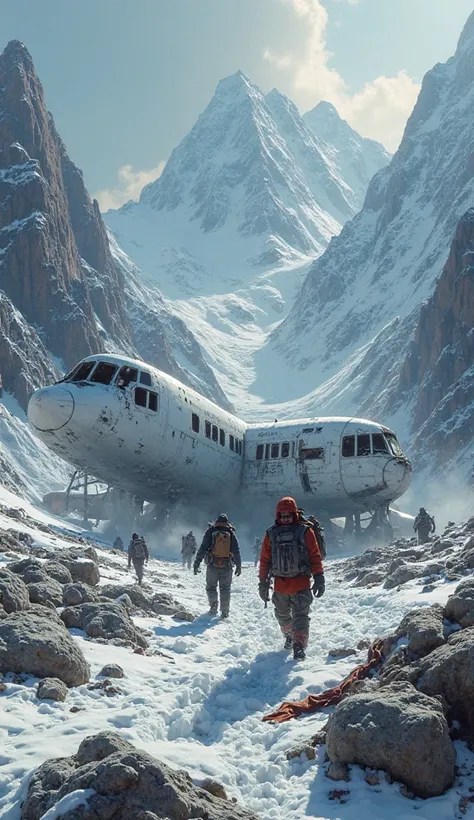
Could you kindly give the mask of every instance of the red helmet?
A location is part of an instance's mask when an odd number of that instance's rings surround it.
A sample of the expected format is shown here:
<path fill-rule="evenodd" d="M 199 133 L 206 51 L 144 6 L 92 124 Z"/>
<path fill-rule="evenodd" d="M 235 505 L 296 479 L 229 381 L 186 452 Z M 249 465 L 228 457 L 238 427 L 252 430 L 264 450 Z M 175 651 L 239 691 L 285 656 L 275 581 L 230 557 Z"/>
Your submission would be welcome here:
<path fill-rule="evenodd" d="M 296 521 L 298 517 L 298 508 L 295 500 L 291 497 L 284 497 L 277 502 L 276 511 L 276 519 L 278 523 L 280 521 L 280 517 L 282 513 L 290 513 L 293 517 L 294 521 Z"/>

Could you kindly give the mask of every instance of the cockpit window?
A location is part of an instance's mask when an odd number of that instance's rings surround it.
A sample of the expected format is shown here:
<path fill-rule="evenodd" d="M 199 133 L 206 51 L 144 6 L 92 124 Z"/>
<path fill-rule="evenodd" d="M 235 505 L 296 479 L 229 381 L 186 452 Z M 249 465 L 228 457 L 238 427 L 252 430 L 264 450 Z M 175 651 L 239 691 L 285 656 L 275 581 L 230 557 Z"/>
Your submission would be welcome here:
<path fill-rule="evenodd" d="M 110 384 L 118 369 L 116 365 L 104 362 L 99 362 L 90 379 L 91 382 L 100 383 L 106 385 Z"/>
<path fill-rule="evenodd" d="M 379 433 L 374 433 L 376 434 L 372 434 L 372 438 L 373 454 L 391 454 L 387 443 L 383 435 Z"/>
<path fill-rule="evenodd" d="M 140 384 L 151 386 L 152 382 L 151 381 L 151 376 L 149 372 L 144 371 L 140 371 Z"/>
<path fill-rule="evenodd" d="M 386 433 L 386 437 L 388 441 L 390 448 L 392 452 L 395 456 L 402 456 L 403 452 L 398 441 L 396 437 L 393 433 Z"/>
<path fill-rule="evenodd" d="M 359 434 L 357 437 L 357 457 L 364 456 L 370 456 L 370 434 Z"/>
<path fill-rule="evenodd" d="M 81 364 L 78 369 L 74 372 L 72 378 L 69 380 L 73 382 L 78 382 L 87 380 L 92 370 L 96 364 L 96 361 L 88 361 Z"/>
<path fill-rule="evenodd" d="M 132 383 L 136 382 L 138 378 L 138 370 L 129 366 L 124 366 L 120 368 L 120 369 L 116 379 L 116 384 L 118 387 L 125 388 L 129 386 Z"/>

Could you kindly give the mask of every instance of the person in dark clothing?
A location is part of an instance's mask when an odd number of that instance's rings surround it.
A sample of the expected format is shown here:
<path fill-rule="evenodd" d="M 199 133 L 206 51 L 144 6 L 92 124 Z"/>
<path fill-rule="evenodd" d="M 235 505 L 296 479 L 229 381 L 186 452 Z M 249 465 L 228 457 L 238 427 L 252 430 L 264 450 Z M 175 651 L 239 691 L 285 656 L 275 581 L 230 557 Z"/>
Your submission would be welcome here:
<path fill-rule="evenodd" d="M 309 613 L 313 597 L 321 597 L 325 590 L 325 579 L 319 546 L 312 527 L 301 522 L 296 502 L 292 497 L 284 497 L 277 503 L 275 523 L 265 534 L 260 557 L 259 578 L 259 595 L 265 602 L 268 600 L 271 577 L 275 579 L 272 601 L 275 608 L 275 614 L 285 639 L 284 648 L 289 649 L 293 647 L 294 660 L 304 660 L 309 633 Z"/>
<path fill-rule="evenodd" d="M 114 541 L 113 544 L 113 548 L 120 551 L 123 551 L 124 547 L 123 539 L 119 536 L 117 536 Z"/>
<path fill-rule="evenodd" d="M 421 545 L 429 541 L 430 534 L 435 532 L 435 521 L 433 517 L 429 515 L 425 508 L 421 507 L 418 514 L 415 519 L 413 527 L 418 537 L 418 544 Z"/>
<path fill-rule="evenodd" d="M 209 614 L 213 615 L 217 614 L 219 597 L 217 590 L 218 585 L 219 587 L 221 618 L 227 618 L 229 614 L 231 586 L 235 565 L 235 576 L 241 576 L 241 559 L 239 547 L 234 528 L 228 521 L 227 515 L 221 513 L 214 523 L 209 526 L 205 533 L 194 563 L 194 574 L 198 574 L 201 561 L 205 561 L 207 565 L 206 578 L 206 590 L 210 607 Z"/>
<path fill-rule="evenodd" d="M 141 585 L 143 579 L 144 565 L 149 561 L 149 552 L 144 538 L 136 533 L 133 533 L 128 550 L 128 569 L 130 569 L 132 562 L 136 573 L 139 585 Z"/>
<path fill-rule="evenodd" d="M 195 537 L 191 530 L 187 535 L 182 537 L 182 548 L 181 552 L 182 556 L 182 563 L 183 567 L 187 566 L 188 570 L 190 570 L 192 565 L 192 559 L 197 549 L 197 545 Z"/>

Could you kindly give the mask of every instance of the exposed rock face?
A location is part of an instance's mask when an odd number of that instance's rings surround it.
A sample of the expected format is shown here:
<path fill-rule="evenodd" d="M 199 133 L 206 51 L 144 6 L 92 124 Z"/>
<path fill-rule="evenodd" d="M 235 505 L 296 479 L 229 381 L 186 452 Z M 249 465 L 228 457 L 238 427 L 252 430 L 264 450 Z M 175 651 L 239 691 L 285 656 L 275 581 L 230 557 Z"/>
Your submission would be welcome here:
<path fill-rule="evenodd" d="M 429 695 L 443 695 L 453 712 L 453 717 L 457 717 L 462 725 L 469 731 L 472 743 L 474 739 L 474 677 L 473 673 L 474 651 L 474 628 L 469 628 L 451 635 L 445 645 L 438 648 L 417 665 L 416 670 L 417 688 Z"/>
<path fill-rule="evenodd" d="M 434 606 L 410 611 L 403 619 L 397 630 L 397 639 L 404 637 L 408 637 L 408 648 L 415 656 L 422 657 L 428 654 L 445 643 L 443 620 L 444 610 L 439 604 Z"/>
<path fill-rule="evenodd" d="M 189 820 L 193 818 L 204 820 L 258 820 L 253 813 L 195 786 L 186 771 L 172 769 L 145 753 L 137 750 L 120 736 L 109 732 L 103 732 L 80 743 L 77 754 L 71 757 L 47 761 L 36 770 L 30 782 L 27 795 L 22 807 L 21 820 L 39 820 L 65 796 L 78 790 L 86 790 L 84 804 L 67 812 L 67 820 L 133 820 Z"/>
<path fill-rule="evenodd" d="M 396 407 L 394 399 L 400 400 L 398 385 L 401 370 L 406 388 L 412 387 L 416 411 L 416 431 L 444 398 L 445 404 L 438 412 L 439 424 L 450 418 L 449 412 L 465 400 L 466 407 L 472 399 L 468 389 L 463 400 L 460 382 L 457 396 L 450 393 L 472 358 L 472 337 L 461 343 L 461 335 L 471 328 L 472 296 L 461 309 L 459 330 L 452 325 L 458 302 L 469 289 L 469 255 L 463 277 L 442 284 L 433 305 L 422 309 L 421 325 L 417 331 L 419 308 L 433 294 L 459 220 L 471 204 L 474 190 L 474 136 L 471 126 L 474 109 L 474 64 L 472 57 L 474 38 L 474 15 L 470 16 L 455 54 L 445 65 L 438 64 L 425 76 L 417 103 L 407 125 L 403 140 L 390 165 L 377 173 L 370 185 L 362 211 L 333 239 L 324 254 L 316 260 L 288 318 L 273 332 L 273 347 L 286 359 L 285 383 L 297 393 L 302 377 L 325 389 L 308 396 L 307 413 L 349 411 L 359 415 L 389 419 Z M 471 229 L 466 225 L 460 229 L 460 244 L 454 277 L 462 273 L 461 247 Z M 453 449 L 467 440 L 462 429 L 453 438 Z M 418 339 L 410 361 L 404 364 L 411 338 Z M 433 373 L 432 388 L 424 398 L 428 371 Z"/>
<path fill-rule="evenodd" d="M 31 57 L 25 47 L 17 41 L 11 41 L 0 57 L 0 78 L 2 117 L 0 136 L 0 197 L 3 203 L 0 223 L 3 255 L 0 270 L 0 284 L 29 323 L 42 327 L 48 348 L 71 365 L 82 356 L 102 348 L 69 217 L 68 204 L 62 177 L 60 154 L 55 131 L 46 110 L 42 88 L 35 71 Z"/>
<path fill-rule="evenodd" d="M 24 672 L 41 677 L 57 677 L 70 687 L 87 683 L 90 674 L 89 667 L 83 655 L 61 622 L 41 607 L 24 612 L 15 612 L 0 622 L 0 672 Z"/>
<path fill-rule="evenodd" d="M 13 393 L 25 410 L 32 389 L 59 378 L 50 353 L 63 361 L 68 369 L 86 355 L 104 350 L 121 350 L 134 356 L 139 347 L 141 356 L 188 383 L 193 383 L 192 373 L 178 365 L 164 318 L 147 311 L 148 334 L 136 333 L 133 341 L 130 317 L 144 300 L 140 282 L 125 295 L 126 265 L 121 263 L 120 254 L 112 254 L 110 242 L 97 202 L 91 199 L 84 185 L 82 173 L 69 158 L 51 115 L 47 112 L 42 87 L 27 49 L 19 41 L 11 41 L 0 57 L 0 105 L 2 112 L 0 132 L 0 331 L 0 363 L 4 389 Z M 176 321 L 177 346 L 192 348 L 197 374 L 196 386 L 204 373 L 204 389 L 217 401 L 227 402 L 210 368 L 206 365 L 200 347 L 182 322 L 164 307 L 163 314 L 169 322 Z M 158 351 L 162 340 L 163 352 Z"/>
<path fill-rule="evenodd" d="M 424 798 L 439 795 L 452 785 L 454 777 L 455 752 L 449 736 L 448 726 L 439 700 L 421 694 L 409 683 L 397 682 L 367 694 L 356 694 L 341 702 L 329 720 L 327 731 L 327 749 L 329 757 L 333 762 L 357 764 L 387 771 L 393 778 L 404 783 L 417 795 Z"/>
<path fill-rule="evenodd" d="M 474 399 L 474 380 L 472 369 L 474 350 L 474 337 L 471 331 L 474 325 L 474 209 L 470 208 L 459 221 L 448 259 L 432 297 L 422 305 L 416 330 L 401 372 L 398 388 L 399 399 L 404 400 L 416 388 L 416 399 L 413 416 L 413 431 L 418 432 L 414 447 L 423 461 L 423 454 L 438 453 L 438 463 L 450 459 L 472 439 L 474 434 L 473 417 L 469 409 Z"/>
<path fill-rule="evenodd" d="M 87 603 L 77 606 L 67 607 L 61 614 L 61 618 L 68 628 L 72 627 L 82 629 L 92 638 L 99 638 L 109 640 L 116 639 L 146 648 L 148 644 L 145 638 L 135 627 L 124 607 L 114 603 Z"/>
<path fill-rule="evenodd" d="M 465 628 L 474 626 L 474 578 L 468 578 L 459 584 L 455 591 L 454 595 L 450 596 L 445 607 L 445 612 L 446 616 L 450 621 L 458 623 Z"/>
<path fill-rule="evenodd" d="M 3 567 L 0 571 L 0 602 L 7 613 L 15 612 L 29 609 L 30 598 L 29 598 L 28 589 L 21 579 L 7 569 Z"/>
<path fill-rule="evenodd" d="M 63 601 L 63 590 L 61 584 L 52 578 L 48 578 L 48 581 L 42 582 L 32 583 L 28 585 L 28 591 L 31 602 L 40 604 L 44 606 L 58 607 L 62 605 Z"/>

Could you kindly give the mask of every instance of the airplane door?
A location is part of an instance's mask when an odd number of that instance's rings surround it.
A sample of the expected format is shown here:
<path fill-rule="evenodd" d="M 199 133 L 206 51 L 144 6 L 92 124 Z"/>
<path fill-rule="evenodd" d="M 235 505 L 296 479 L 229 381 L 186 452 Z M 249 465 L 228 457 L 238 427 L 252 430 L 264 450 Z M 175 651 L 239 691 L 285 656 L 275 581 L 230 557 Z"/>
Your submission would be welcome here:
<path fill-rule="evenodd" d="M 321 434 L 322 427 L 317 427 L 307 433 L 304 429 L 298 440 L 298 469 L 302 488 L 304 493 L 317 493 L 322 484 L 330 457 L 330 446 L 324 440 Z"/>

